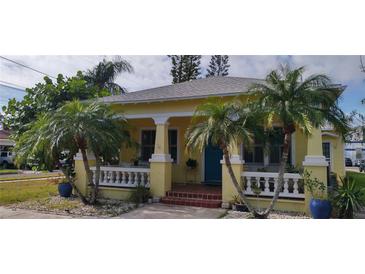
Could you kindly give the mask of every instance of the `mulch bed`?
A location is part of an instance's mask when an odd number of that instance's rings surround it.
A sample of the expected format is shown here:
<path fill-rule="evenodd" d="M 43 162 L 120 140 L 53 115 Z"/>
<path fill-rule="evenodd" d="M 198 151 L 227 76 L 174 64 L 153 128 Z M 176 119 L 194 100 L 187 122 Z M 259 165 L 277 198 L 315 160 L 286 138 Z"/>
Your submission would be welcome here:
<path fill-rule="evenodd" d="M 58 196 L 54 196 L 52 197 L 29 201 L 27 201 L 9 205 L 8 208 L 17 209 L 23 209 L 34 210 L 39 212 L 73 216 L 74 217 L 97 217 L 106 218 L 115 217 L 127 212 L 135 208 L 135 204 L 130 203 L 117 200 L 101 200 L 95 205 L 84 205 L 79 198 L 75 197 L 65 198 Z"/>

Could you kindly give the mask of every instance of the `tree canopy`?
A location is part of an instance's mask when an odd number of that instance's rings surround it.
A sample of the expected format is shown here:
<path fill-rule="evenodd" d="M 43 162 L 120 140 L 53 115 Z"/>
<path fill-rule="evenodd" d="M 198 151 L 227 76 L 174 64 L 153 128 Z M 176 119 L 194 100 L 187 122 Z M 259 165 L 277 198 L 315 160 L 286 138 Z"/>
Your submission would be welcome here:
<path fill-rule="evenodd" d="M 228 71 L 230 66 L 229 63 L 229 56 L 227 55 L 212 55 L 211 58 L 207 72 L 206 77 L 217 76 L 226 76 L 230 73 Z"/>
<path fill-rule="evenodd" d="M 3 119 L 4 126 L 12 131 L 16 140 L 23 132 L 25 132 L 30 123 L 35 121 L 40 114 L 54 111 L 64 104 L 65 102 L 77 99 L 81 100 L 85 100 L 101 96 L 105 96 L 110 94 L 108 90 L 88 86 L 83 74 L 79 71 L 76 76 L 70 77 L 65 77 L 60 73 L 55 81 L 46 76 L 41 83 L 37 83 L 34 87 L 25 89 L 26 93 L 22 100 L 18 101 L 14 98 L 8 101 L 8 105 L 3 107 L 4 114 Z"/>
<path fill-rule="evenodd" d="M 200 74 L 201 74 L 200 67 L 201 59 L 201 55 L 168 55 L 168 56 L 171 60 L 172 65 L 170 73 L 173 79 L 172 78 L 172 83 L 174 84 L 192 80 L 197 79 Z"/>

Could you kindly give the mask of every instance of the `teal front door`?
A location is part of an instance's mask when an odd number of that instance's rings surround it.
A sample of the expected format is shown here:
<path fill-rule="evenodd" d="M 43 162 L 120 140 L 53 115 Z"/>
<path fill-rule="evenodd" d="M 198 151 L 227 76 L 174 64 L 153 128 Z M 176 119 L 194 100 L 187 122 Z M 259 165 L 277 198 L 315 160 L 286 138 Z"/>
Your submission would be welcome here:
<path fill-rule="evenodd" d="M 220 162 L 222 159 L 223 154 L 221 149 L 217 147 L 210 145 L 205 148 L 204 156 L 205 162 L 205 170 L 204 168 L 205 174 L 205 183 L 208 184 L 221 185 L 222 181 L 222 167 Z"/>

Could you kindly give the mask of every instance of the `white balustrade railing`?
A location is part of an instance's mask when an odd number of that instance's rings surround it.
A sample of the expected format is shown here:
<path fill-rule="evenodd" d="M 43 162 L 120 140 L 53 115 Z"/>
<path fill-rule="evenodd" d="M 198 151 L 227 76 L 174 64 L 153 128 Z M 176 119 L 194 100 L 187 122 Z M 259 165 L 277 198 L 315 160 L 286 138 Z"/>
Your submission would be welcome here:
<path fill-rule="evenodd" d="M 278 173 L 266 172 L 242 172 L 242 176 L 244 183 L 245 194 L 250 195 L 256 195 L 254 191 L 256 189 L 262 190 L 256 193 L 260 192 L 258 196 L 267 196 L 271 197 L 273 196 L 278 183 Z M 300 174 L 294 173 L 284 173 L 284 183 L 283 188 L 280 193 L 278 197 L 295 198 L 304 198 L 304 187 L 302 178 Z"/>
<path fill-rule="evenodd" d="M 129 187 L 136 187 L 140 185 L 146 187 L 150 187 L 150 168 L 140 168 L 109 166 L 101 166 L 100 171 L 99 186 Z M 93 180 L 95 183 L 96 173 L 96 167 L 90 167 L 93 174 Z"/>

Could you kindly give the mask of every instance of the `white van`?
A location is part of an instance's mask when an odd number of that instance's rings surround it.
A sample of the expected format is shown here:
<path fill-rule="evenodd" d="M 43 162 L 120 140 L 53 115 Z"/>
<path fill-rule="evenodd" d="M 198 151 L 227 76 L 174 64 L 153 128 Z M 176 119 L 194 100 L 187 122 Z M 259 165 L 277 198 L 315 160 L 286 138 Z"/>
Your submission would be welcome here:
<path fill-rule="evenodd" d="M 2 168 L 6 168 L 10 165 L 14 164 L 14 157 L 15 155 L 10 151 L 0 151 L 0 166 L 4 167 Z"/>

